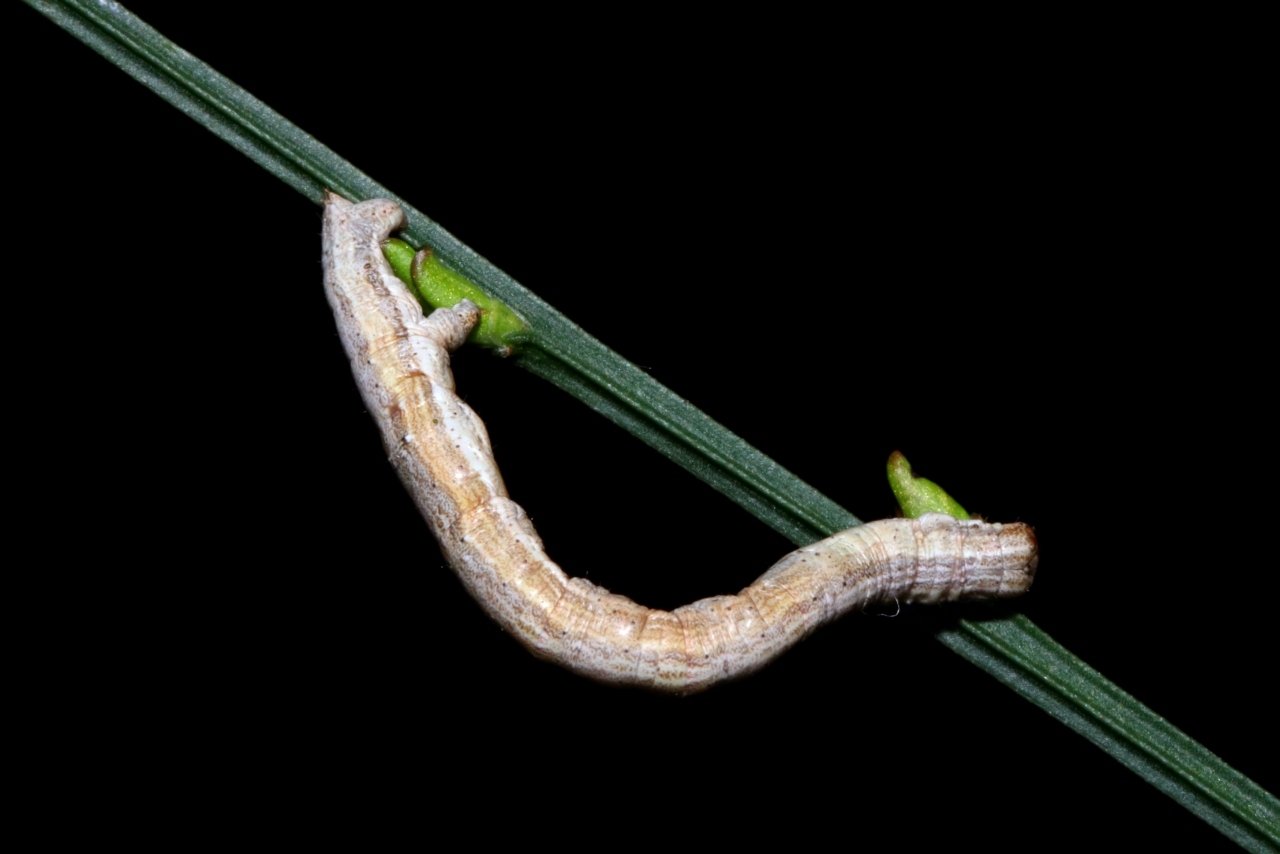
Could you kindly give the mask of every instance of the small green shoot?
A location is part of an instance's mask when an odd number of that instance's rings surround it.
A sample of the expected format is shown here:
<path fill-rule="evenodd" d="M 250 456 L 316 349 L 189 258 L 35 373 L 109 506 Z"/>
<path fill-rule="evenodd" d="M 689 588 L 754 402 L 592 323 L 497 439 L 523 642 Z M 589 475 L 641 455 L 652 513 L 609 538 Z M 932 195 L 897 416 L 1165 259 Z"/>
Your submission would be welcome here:
<path fill-rule="evenodd" d="M 887 470 L 891 487 L 906 518 L 916 518 L 926 513 L 943 513 L 966 521 L 970 516 L 964 508 L 935 483 L 927 479 L 915 476 L 909 463 L 901 452 L 895 450 L 888 459 Z"/>
<path fill-rule="evenodd" d="M 384 255 L 398 278 L 402 281 L 423 305 L 424 309 L 431 308 L 418 289 L 412 278 L 412 263 L 416 250 L 409 244 L 397 238 L 391 238 L 382 244 Z"/>
<path fill-rule="evenodd" d="M 485 293 L 467 279 L 441 264 L 429 248 L 415 252 L 411 246 L 402 240 L 392 238 L 383 244 L 384 254 L 397 276 L 405 283 L 427 310 L 452 307 L 465 298 L 470 300 L 481 309 L 481 319 L 468 338 L 469 343 L 496 350 L 502 356 L 510 355 L 516 346 L 528 337 L 529 327 L 506 305 Z"/>

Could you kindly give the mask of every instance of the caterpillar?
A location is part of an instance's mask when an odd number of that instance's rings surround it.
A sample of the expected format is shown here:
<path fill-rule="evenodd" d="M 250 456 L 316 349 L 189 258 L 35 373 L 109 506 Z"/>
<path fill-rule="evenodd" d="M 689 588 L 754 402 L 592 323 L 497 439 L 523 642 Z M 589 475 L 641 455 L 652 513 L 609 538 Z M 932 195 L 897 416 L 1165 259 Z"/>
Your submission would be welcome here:
<path fill-rule="evenodd" d="M 581 578 L 571 578 L 546 555 L 540 538 L 522 508 L 509 498 L 480 417 L 457 396 L 448 353 L 460 346 L 481 315 L 470 300 L 426 315 L 384 258 L 381 245 L 405 220 L 398 204 L 381 198 L 353 204 L 332 193 L 326 196 L 323 229 L 323 263 L 326 294 L 363 400 L 378 426 L 388 457 L 434 534 L 449 565 L 487 614 L 536 656 L 600 682 L 636 686 L 671 694 L 691 694 L 759 670 L 821 625 L 876 602 L 931 602 L 1018 596 L 1030 588 L 1038 561 L 1038 545 L 1030 525 L 960 520 L 941 514 L 869 522 L 788 554 L 740 593 L 703 599 L 670 612 L 647 608 Z"/>

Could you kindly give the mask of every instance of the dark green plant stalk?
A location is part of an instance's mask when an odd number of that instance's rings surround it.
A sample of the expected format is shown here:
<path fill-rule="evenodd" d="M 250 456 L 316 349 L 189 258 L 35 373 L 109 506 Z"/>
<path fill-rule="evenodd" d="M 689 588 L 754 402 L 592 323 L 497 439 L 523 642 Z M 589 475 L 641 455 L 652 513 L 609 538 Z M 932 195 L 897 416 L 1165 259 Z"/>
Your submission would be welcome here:
<path fill-rule="evenodd" d="M 805 544 L 857 523 L 857 519 L 609 350 L 426 217 L 228 80 L 180 50 L 128 12 L 85 0 L 26 0 L 33 7 L 316 203 L 326 187 L 353 199 L 384 197 L 400 200 L 409 219 L 406 238 L 432 248 L 441 262 L 514 310 L 532 329 L 526 349 L 514 362 L 556 384 L 704 480 L 797 544 Z M 1023 616 L 959 624 L 938 634 L 944 643 L 1077 731 L 1244 847 L 1257 852 L 1280 849 L 1280 802 L 1191 740 L 1060 647 Z"/>

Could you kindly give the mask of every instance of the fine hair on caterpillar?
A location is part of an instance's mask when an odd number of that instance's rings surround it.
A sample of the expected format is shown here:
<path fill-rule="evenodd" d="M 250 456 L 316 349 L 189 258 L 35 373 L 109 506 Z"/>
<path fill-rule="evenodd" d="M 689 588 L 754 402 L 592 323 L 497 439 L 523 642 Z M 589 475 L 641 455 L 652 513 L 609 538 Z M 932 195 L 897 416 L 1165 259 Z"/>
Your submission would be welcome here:
<path fill-rule="evenodd" d="M 693 693 L 758 670 L 824 623 L 873 603 L 933 602 L 1018 596 L 1030 588 L 1038 558 L 1035 536 L 1029 525 L 960 520 L 940 514 L 872 522 L 793 551 L 738 594 L 708 597 L 670 612 L 647 608 L 581 578 L 571 578 L 544 554 L 542 543 L 522 508 L 508 497 L 483 421 L 455 393 L 449 358 L 479 320 L 479 309 L 469 301 L 426 315 L 384 258 L 381 245 L 405 220 L 397 203 L 379 199 L 353 204 L 331 193 L 325 203 L 323 242 L 325 290 L 363 399 L 380 431 L 388 456 L 440 545 L 448 563 L 483 609 L 532 653 L 592 679 L 677 694 Z"/>

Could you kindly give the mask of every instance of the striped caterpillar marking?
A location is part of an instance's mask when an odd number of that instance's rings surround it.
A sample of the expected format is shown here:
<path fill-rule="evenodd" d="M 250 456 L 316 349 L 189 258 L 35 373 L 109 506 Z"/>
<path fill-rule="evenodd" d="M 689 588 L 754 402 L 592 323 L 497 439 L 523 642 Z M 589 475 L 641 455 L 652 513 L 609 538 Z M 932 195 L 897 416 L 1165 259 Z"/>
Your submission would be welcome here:
<path fill-rule="evenodd" d="M 384 199 L 352 204 L 331 193 L 326 200 L 323 234 L 325 289 L 364 401 L 378 424 L 388 455 L 434 533 L 449 564 L 488 614 L 537 656 L 594 679 L 679 694 L 693 693 L 759 669 L 824 623 L 875 602 L 928 602 L 1018 596 L 1030 587 L 1038 559 L 1035 536 L 1027 524 L 990 524 L 937 514 L 868 523 L 788 554 L 738 595 L 710 597 L 669 612 L 647 608 L 580 578 L 570 578 L 544 554 L 542 542 L 520 506 L 508 498 L 482 420 L 455 394 L 449 358 L 479 319 L 479 310 L 469 300 L 424 318 L 420 306 L 386 263 L 380 244 L 405 221 L 398 204 Z"/>

